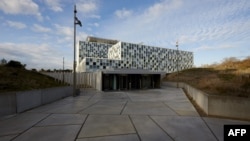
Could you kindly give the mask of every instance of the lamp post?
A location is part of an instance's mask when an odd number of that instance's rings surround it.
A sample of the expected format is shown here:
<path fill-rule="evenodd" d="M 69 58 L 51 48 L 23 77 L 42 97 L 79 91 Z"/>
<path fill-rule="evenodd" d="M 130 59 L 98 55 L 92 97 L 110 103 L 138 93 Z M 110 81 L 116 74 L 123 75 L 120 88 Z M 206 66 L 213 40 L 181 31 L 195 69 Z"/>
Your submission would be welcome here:
<path fill-rule="evenodd" d="M 179 44 L 178 46 L 178 41 L 176 42 L 177 52 L 177 88 L 179 88 L 179 52 L 178 48 Z"/>

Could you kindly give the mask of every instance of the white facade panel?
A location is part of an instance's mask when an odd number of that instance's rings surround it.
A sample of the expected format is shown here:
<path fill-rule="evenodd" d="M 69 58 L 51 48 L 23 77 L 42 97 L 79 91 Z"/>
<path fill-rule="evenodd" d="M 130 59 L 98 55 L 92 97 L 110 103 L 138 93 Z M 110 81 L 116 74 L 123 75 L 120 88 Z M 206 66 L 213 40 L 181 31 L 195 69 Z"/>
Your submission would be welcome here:
<path fill-rule="evenodd" d="M 149 46 L 123 42 L 119 42 L 113 45 L 109 44 L 101 43 L 80 41 L 79 56 L 79 62 L 78 71 L 88 72 L 93 71 L 99 70 L 114 69 L 144 69 L 154 71 L 160 71 L 160 72 L 164 71 L 168 73 L 177 71 L 177 64 L 179 69 L 180 70 L 187 69 L 193 67 L 193 53 L 185 51 L 179 51 L 171 49 Z M 176 57 L 179 56 L 179 58 Z"/>

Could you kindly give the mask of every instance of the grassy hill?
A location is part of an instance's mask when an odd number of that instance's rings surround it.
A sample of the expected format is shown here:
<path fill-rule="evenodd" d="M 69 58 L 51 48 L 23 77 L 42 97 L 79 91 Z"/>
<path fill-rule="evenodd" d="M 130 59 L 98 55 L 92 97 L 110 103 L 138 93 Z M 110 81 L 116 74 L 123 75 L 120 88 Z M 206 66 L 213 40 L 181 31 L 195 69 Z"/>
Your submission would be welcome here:
<path fill-rule="evenodd" d="M 15 91 L 19 91 L 28 90 L 45 88 L 61 86 L 65 86 L 65 84 L 57 83 L 59 82 L 54 81 L 54 79 L 48 76 L 46 76 L 37 72 L 33 71 L 27 70 L 23 67 L 8 66 L 8 64 L 4 65 L 1 65 L 0 68 L 0 93 L 2 92 Z"/>
<path fill-rule="evenodd" d="M 225 95 L 229 95 L 242 97 L 246 97 L 250 98 L 250 58 L 248 58 L 244 60 L 239 60 L 232 58 L 228 58 L 230 59 L 225 59 L 223 63 L 214 65 L 212 65 L 202 68 L 195 68 L 184 70 L 179 72 L 179 81 L 188 83 L 189 84 L 208 93 L 208 94 Z M 163 79 L 166 81 L 177 81 L 177 73 L 173 73 L 168 75 Z"/>

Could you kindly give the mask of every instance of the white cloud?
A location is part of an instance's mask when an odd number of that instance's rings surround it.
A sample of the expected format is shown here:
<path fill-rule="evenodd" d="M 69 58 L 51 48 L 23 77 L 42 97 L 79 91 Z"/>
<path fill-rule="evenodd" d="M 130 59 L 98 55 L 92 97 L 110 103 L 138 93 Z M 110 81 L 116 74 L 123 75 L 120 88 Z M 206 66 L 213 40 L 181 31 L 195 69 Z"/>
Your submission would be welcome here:
<path fill-rule="evenodd" d="M 94 24 L 95 27 L 99 27 L 99 24 L 98 23 L 94 23 Z"/>
<path fill-rule="evenodd" d="M 45 0 L 45 2 L 50 8 L 52 10 L 56 12 L 62 12 L 63 11 L 62 7 L 60 3 L 60 0 Z"/>
<path fill-rule="evenodd" d="M 80 14 L 78 14 L 88 18 L 100 19 L 102 17 L 99 15 L 95 13 L 97 13 L 99 9 L 98 0 L 78 0 L 76 3 L 76 7 L 78 12 L 80 12 Z"/>
<path fill-rule="evenodd" d="M 102 17 L 99 15 L 98 15 L 93 14 L 89 16 L 90 18 L 99 19 Z"/>
<path fill-rule="evenodd" d="M 56 34 L 61 36 L 63 37 L 59 39 L 59 42 L 63 42 L 72 41 L 73 39 L 73 31 L 72 27 L 68 26 L 62 26 L 58 24 L 53 25 L 55 26 L 56 30 Z"/>
<path fill-rule="evenodd" d="M 46 33 L 47 32 L 51 32 L 51 29 L 46 27 L 40 26 L 42 25 L 34 24 L 32 28 L 33 31 L 38 32 L 42 32 Z"/>
<path fill-rule="evenodd" d="M 244 18 L 250 6 L 247 0 L 243 0 L 239 2 L 233 1 L 203 1 L 195 0 L 191 2 L 179 0 L 162 0 L 155 3 L 141 11 L 133 12 L 133 16 L 126 18 L 126 20 L 121 20 L 117 19 L 107 22 L 103 28 L 99 36 L 107 36 L 110 38 L 118 38 L 118 39 L 130 42 L 143 42 L 150 45 L 166 47 L 174 47 L 173 42 L 179 40 L 182 45 L 189 46 L 187 50 L 192 50 L 191 48 L 197 47 L 197 45 L 207 41 L 218 42 L 218 43 L 229 40 L 244 40 L 249 39 L 250 27 L 250 22 L 249 18 Z"/>
<path fill-rule="evenodd" d="M 63 26 L 58 24 L 54 24 L 54 25 L 56 29 L 56 34 L 60 36 L 57 41 L 60 43 L 68 43 L 72 44 L 73 42 L 73 38 L 74 34 L 73 32 L 73 28 L 69 26 Z M 76 32 L 76 41 L 82 40 L 86 38 L 87 36 L 88 35 L 84 32 L 78 32 L 80 31 Z"/>
<path fill-rule="evenodd" d="M 168 25 L 172 22 L 168 16 L 168 15 L 175 14 L 176 10 L 177 12 L 183 4 L 180 0 L 161 0 L 161 1 L 153 4 L 147 8 L 142 10 L 142 11 L 131 12 L 127 12 L 128 14 L 126 15 L 132 14 L 124 20 L 116 19 L 105 24 L 109 26 L 105 26 L 104 29 L 101 34 L 105 34 L 107 33 L 110 35 L 100 35 L 103 36 L 111 36 L 111 38 L 113 38 L 136 43 L 139 42 L 143 42 L 146 44 L 160 46 L 163 44 L 166 46 L 166 40 L 171 33 L 172 38 L 175 38 L 172 31 L 167 31 L 170 30 L 174 30 Z M 119 13 L 120 17 L 122 17 L 122 12 Z"/>
<path fill-rule="evenodd" d="M 1 53 L 0 51 L 0 56 L 8 60 L 16 60 L 20 61 L 25 64 L 27 64 L 27 67 L 30 68 L 39 68 L 37 69 L 43 68 L 47 68 L 45 69 L 51 68 L 49 69 L 57 68 L 61 66 L 61 60 L 62 56 L 60 52 L 57 50 L 56 50 L 47 44 L 29 44 L 15 43 L 11 43 L 5 42 L 7 43 L 0 43 L 0 47 Z"/>
<path fill-rule="evenodd" d="M 124 8 L 121 10 L 117 10 L 115 11 L 115 15 L 119 18 L 126 18 L 132 15 L 133 11 L 132 10 L 128 10 Z"/>
<path fill-rule="evenodd" d="M 23 29 L 27 27 L 26 24 L 25 24 L 21 22 L 11 21 L 10 21 L 5 22 L 9 25 L 7 26 L 13 27 L 19 29 Z"/>
<path fill-rule="evenodd" d="M 96 23 L 88 24 L 88 25 L 96 27 L 99 27 L 100 26 L 99 23 L 95 22 Z"/>
<path fill-rule="evenodd" d="M 180 7 L 182 4 L 182 0 L 163 0 L 160 2 L 156 3 L 147 9 L 144 14 L 147 15 L 147 16 L 152 18 L 153 17 L 157 17 L 162 15 L 166 13 L 167 12 L 180 8 Z"/>
<path fill-rule="evenodd" d="M 39 11 L 39 7 L 36 3 L 31 0 L 1 0 L 0 3 L 0 11 L 1 9 L 4 13 L 9 14 L 17 14 L 30 15 L 34 15 L 40 20 L 42 20 L 42 17 L 40 12 Z"/>
<path fill-rule="evenodd" d="M 85 0 L 83 1 L 79 1 L 79 3 L 77 5 L 77 10 L 86 14 L 88 13 L 92 13 L 96 11 L 98 9 L 97 5 L 95 1 Z"/>
<path fill-rule="evenodd" d="M 196 48 L 195 47 L 193 51 L 195 52 L 200 51 L 215 50 L 228 49 L 232 48 L 236 48 L 237 46 L 226 44 L 222 44 L 218 45 L 210 46 L 212 45 L 208 46 L 210 45 L 203 45 L 199 47 Z"/>

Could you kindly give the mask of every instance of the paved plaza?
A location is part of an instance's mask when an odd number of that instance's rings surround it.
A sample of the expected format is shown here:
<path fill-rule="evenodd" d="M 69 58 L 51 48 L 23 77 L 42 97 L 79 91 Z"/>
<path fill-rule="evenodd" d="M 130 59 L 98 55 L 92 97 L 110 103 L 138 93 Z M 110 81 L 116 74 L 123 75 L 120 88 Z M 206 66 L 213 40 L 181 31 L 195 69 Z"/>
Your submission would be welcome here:
<path fill-rule="evenodd" d="M 223 124 L 250 124 L 250 122 L 218 118 L 200 117 L 196 110 L 187 98 L 182 89 L 170 87 L 163 87 L 160 89 L 127 91 L 104 92 L 88 89 L 81 90 L 80 96 L 74 97 L 69 97 L 28 111 L 15 116 L 2 118 L 0 120 L 0 141 L 27 141 L 31 140 L 42 141 L 102 141 L 201 141 L 217 141 L 215 140 L 223 141 Z"/>

